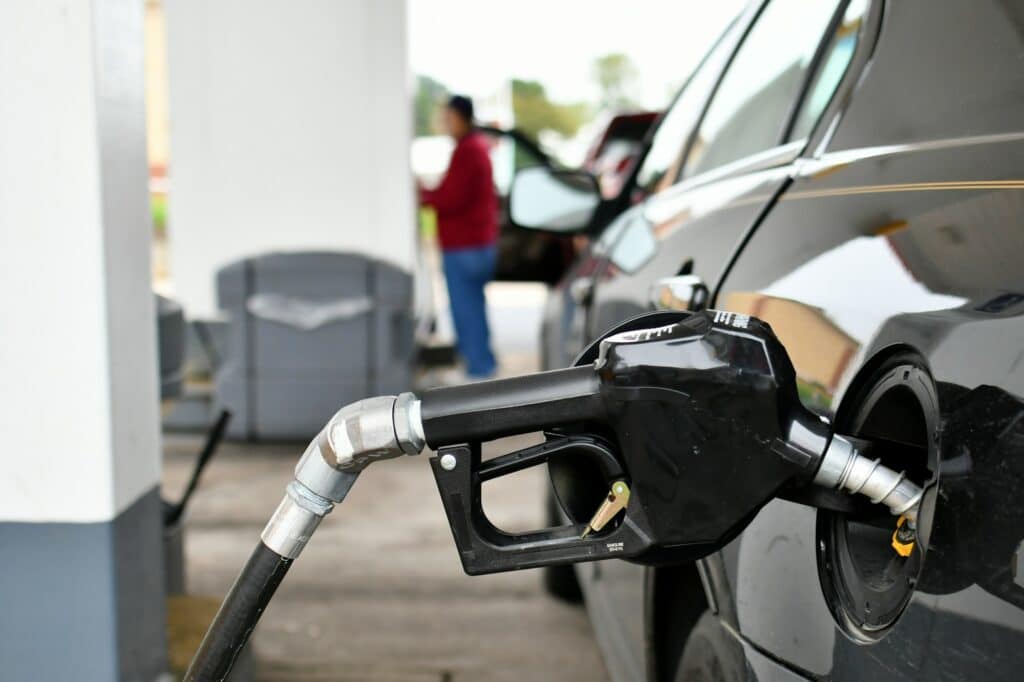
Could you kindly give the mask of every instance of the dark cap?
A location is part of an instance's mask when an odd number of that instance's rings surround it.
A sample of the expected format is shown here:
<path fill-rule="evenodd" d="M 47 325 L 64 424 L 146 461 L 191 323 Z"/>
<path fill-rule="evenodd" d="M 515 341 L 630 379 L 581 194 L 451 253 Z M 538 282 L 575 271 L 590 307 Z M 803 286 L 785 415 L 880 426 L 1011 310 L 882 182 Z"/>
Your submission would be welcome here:
<path fill-rule="evenodd" d="M 453 95 L 449 100 L 447 104 L 448 108 L 456 112 L 468 123 L 472 123 L 474 118 L 474 107 L 472 99 L 466 96 L 460 95 Z"/>

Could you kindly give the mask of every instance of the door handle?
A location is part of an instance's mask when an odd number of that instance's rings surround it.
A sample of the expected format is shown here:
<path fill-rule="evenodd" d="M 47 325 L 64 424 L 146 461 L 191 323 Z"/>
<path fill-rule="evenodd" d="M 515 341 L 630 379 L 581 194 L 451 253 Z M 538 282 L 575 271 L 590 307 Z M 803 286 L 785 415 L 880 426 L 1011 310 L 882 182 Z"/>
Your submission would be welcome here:
<path fill-rule="evenodd" d="M 707 306 L 709 298 L 709 289 L 702 279 L 698 275 L 687 274 L 659 279 L 650 287 L 648 302 L 653 309 L 692 311 L 702 310 Z"/>

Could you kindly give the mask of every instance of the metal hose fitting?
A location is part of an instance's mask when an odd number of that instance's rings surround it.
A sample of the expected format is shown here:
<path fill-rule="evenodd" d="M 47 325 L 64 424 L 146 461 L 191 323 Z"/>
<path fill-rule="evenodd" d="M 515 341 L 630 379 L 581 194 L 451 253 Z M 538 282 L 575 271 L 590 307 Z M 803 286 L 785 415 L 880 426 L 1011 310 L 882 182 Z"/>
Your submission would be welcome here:
<path fill-rule="evenodd" d="M 375 461 L 420 453 L 425 446 L 419 412 L 420 403 L 412 393 L 404 393 L 398 396 L 385 396 L 366 399 L 351 404 L 338 411 L 310 443 L 296 467 L 294 480 L 288 485 L 285 496 L 261 535 L 264 544 L 278 554 L 289 559 L 297 558 L 322 519 L 346 496 L 361 471 Z"/>
<path fill-rule="evenodd" d="M 814 483 L 830 488 L 846 491 L 853 494 L 862 494 L 870 498 L 873 503 L 886 505 L 894 516 L 904 515 L 910 523 L 916 524 L 917 508 L 923 493 L 923 489 L 905 477 L 905 472 L 897 472 L 883 465 L 879 459 L 871 459 L 860 454 L 852 442 L 836 434 L 832 439 L 822 458 Z"/>

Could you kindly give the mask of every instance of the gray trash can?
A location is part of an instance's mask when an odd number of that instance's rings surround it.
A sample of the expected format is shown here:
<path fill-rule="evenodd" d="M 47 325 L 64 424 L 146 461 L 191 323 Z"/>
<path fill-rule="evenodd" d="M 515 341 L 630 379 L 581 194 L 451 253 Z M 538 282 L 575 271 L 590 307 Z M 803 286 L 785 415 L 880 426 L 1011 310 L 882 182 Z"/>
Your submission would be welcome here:
<path fill-rule="evenodd" d="M 276 253 L 245 259 L 222 268 L 217 275 L 218 305 L 231 315 L 229 354 L 214 378 L 217 402 L 234 413 L 228 433 L 229 437 L 255 440 L 310 439 L 332 414 L 345 404 L 372 395 L 397 393 L 411 388 L 413 355 L 412 280 L 410 274 L 385 263 L 357 254 L 322 252 Z"/>
<path fill-rule="evenodd" d="M 159 295 L 155 295 L 156 300 L 158 349 L 160 384 L 160 395 L 162 406 L 166 406 L 182 396 L 184 388 L 185 346 L 185 331 L 186 325 L 182 308 L 177 302 Z M 179 523 L 168 526 L 164 525 L 163 536 L 165 579 L 165 589 L 168 594 L 178 594 L 184 592 L 184 581 L 183 526 Z M 166 508 L 167 502 L 162 501 Z"/>
<path fill-rule="evenodd" d="M 182 308 L 177 302 L 159 295 L 155 295 L 157 318 L 157 332 L 160 385 L 160 397 L 162 401 L 176 399 L 182 395 L 184 383 L 185 351 L 185 322 Z"/>

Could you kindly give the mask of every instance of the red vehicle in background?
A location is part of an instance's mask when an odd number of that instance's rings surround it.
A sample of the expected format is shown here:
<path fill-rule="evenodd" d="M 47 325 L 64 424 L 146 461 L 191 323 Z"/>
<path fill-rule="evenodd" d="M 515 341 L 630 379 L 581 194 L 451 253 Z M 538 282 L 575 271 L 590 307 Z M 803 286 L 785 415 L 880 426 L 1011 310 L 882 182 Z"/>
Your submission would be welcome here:
<path fill-rule="evenodd" d="M 558 282 L 575 259 L 578 251 L 584 245 L 579 237 L 561 236 L 521 228 L 512 224 L 508 217 L 507 195 L 500 198 L 501 208 L 498 263 L 495 279 L 506 281 L 538 281 L 553 285 Z M 589 148 L 580 169 L 595 178 L 603 198 L 611 200 L 617 198 L 644 152 L 644 145 L 649 132 L 660 116 L 660 112 L 643 112 L 613 115 Z M 487 136 L 509 138 L 523 154 L 537 165 L 551 167 L 558 165 L 535 142 L 517 129 L 505 129 L 489 126 L 478 126 Z"/>
<path fill-rule="evenodd" d="M 644 140 L 662 112 L 643 111 L 616 115 L 612 117 L 602 132 L 589 148 L 581 168 L 589 172 L 597 178 L 602 197 L 609 200 L 618 196 L 625 181 L 642 153 Z"/>

